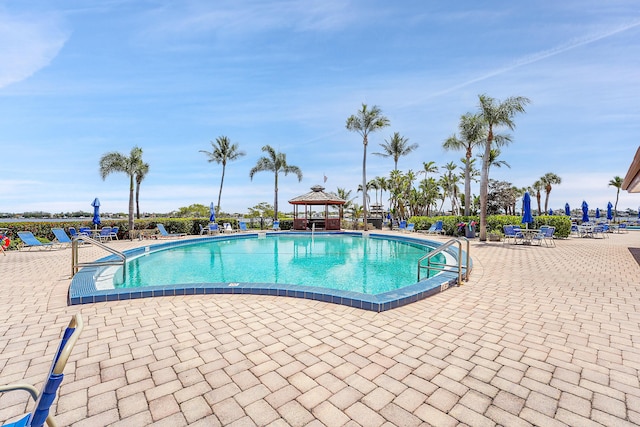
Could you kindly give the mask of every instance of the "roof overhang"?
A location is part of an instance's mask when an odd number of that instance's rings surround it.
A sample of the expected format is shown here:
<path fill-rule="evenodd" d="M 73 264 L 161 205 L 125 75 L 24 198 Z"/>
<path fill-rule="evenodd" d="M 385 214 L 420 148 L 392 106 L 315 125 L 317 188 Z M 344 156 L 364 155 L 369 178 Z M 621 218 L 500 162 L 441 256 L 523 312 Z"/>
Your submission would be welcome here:
<path fill-rule="evenodd" d="M 622 184 L 622 190 L 626 190 L 630 193 L 640 193 L 640 146 L 638 149 L 632 162 L 630 166 L 626 176 Z"/>

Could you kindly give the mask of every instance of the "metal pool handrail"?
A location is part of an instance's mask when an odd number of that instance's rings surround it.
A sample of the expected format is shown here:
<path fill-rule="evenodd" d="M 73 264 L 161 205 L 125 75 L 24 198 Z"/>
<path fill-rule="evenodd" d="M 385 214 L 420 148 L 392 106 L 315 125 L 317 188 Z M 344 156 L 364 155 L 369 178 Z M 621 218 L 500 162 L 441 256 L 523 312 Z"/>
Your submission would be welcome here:
<path fill-rule="evenodd" d="M 126 266 L 126 257 L 123 253 L 116 250 L 95 239 L 85 236 L 80 237 L 73 237 L 72 242 L 72 269 L 71 278 L 75 275 L 81 267 L 92 267 L 112 265 L 122 265 L 123 277 L 123 281 L 126 276 L 125 272 Z M 108 260 L 88 262 L 84 262 L 82 263 L 78 261 L 78 249 L 80 241 L 88 243 L 99 247 L 114 255 L 119 259 L 115 260 Z"/>
<path fill-rule="evenodd" d="M 470 244 L 468 239 L 464 237 L 451 239 L 436 249 L 426 254 L 418 260 L 418 274 L 417 280 L 420 281 L 421 273 L 421 269 L 426 268 L 428 272 L 433 270 L 438 271 L 444 271 L 449 268 L 453 268 L 457 269 L 458 275 L 458 285 L 462 285 L 462 270 L 465 269 L 465 281 L 468 281 L 470 270 L 469 264 L 470 262 L 470 253 L 469 255 Z M 454 244 L 458 244 L 458 251 L 457 264 L 453 264 L 439 263 L 432 261 L 432 258 Z M 466 241 L 466 262 L 463 268 L 462 264 L 462 240 Z M 426 259 L 428 264 L 424 266 L 420 264 Z"/>

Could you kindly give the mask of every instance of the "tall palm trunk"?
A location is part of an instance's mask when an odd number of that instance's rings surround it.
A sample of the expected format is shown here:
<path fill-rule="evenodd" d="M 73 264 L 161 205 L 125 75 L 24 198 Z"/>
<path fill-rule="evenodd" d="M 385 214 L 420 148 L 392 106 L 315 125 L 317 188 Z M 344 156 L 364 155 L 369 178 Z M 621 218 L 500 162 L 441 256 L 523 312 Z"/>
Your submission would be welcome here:
<path fill-rule="evenodd" d="M 134 177 L 132 173 L 130 176 L 130 184 L 129 207 L 129 218 L 128 222 L 129 230 L 129 235 L 130 239 L 133 239 L 132 231 L 134 230 Z"/>
<path fill-rule="evenodd" d="M 274 200 L 274 220 L 278 220 L 278 174 L 276 171 L 275 176 L 275 181 Z"/>
<path fill-rule="evenodd" d="M 363 183 L 362 181 L 363 195 L 363 210 L 364 230 L 367 231 L 367 202 L 366 169 L 366 164 L 367 148 L 368 142 L 366 134 L 363 139 L 363 144 L 364 148 L 363 153 L 363 170 L 362 177 Z"/>
<path fill-rule="evenodd" d="M 470 161 L 472 154 L 471 149 L 468 149 L 466 153 L 466 158 L 467 160 L 465 164 L 465 198 L 464 215 L 469 217 L 470 213 L 471 188 L 471 182 L 470 172 L 471 166 Z"/>
<path fill-rule="evenodd" d="M 227 163 L 223 162 L 223 167 L 221 179 L 219 192 L 217 206 L 217 214 L 221 213 L 220 212 L 221 195 L 222 191 L 225 174 L 226 164 Z"/>
<path fill-rule="evenodd" d="M 140 182 L 136 181 L 135 196 L 136 217 L 138 219 L 140 219 L 139 197 L 140 186 Z"/>
<path fill-rule="evenodd" d="M 482 165 L 480 188 L 480 200 L 481 204 L 480 209 L 480 241 L 486 241 L 487 206 L 488 190 L 489 161 L 491 152 L 491 147 L 493 140 L 493 132 L 491 124 L 489 128 Z"/>

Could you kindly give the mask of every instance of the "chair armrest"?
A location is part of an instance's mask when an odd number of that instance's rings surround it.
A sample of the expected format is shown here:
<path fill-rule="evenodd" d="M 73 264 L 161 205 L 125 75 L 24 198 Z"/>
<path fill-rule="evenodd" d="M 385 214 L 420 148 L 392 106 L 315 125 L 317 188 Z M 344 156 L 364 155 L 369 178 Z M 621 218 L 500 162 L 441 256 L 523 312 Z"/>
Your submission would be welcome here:
<path fill-rule="evenodd" d="M 12 384 L 0 386 L 0 393 L 5 392 L 11 391 L 22 390 L 29 392 L 34 401 L 38 399 L 39 391 L 33 386 L 29 384 L 17 383 L 16 384 Z"/>

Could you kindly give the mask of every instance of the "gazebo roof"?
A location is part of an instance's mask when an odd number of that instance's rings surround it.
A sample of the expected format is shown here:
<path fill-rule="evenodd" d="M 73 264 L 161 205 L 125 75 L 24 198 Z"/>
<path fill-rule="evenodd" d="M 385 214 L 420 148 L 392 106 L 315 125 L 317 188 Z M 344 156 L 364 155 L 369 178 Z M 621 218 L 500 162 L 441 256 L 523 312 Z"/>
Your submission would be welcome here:
<path fill-rule="evenodd" d="M 342 199 L 335 194 L 330 192 L 324 192 L 325 188 L 319 185 L 311 187 L 312 191 L 306 194 L 294 198 L 288 201 L 290 204 L 299 205 L 341 205 L 346 203 L 346 200 Z"/>

